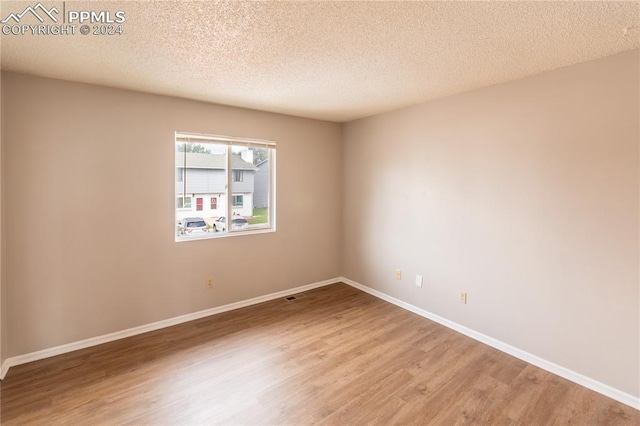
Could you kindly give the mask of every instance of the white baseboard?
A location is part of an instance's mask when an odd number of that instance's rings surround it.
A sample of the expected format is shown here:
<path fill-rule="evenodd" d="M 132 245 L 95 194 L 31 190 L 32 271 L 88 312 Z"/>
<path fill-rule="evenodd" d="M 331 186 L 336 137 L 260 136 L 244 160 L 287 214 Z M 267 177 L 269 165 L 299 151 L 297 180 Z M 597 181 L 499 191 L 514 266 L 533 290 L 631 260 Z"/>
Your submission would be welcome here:
<path fill-rule="evenodd" d="M 631 395 L 576 372 L 500 341 L 425 310 L 390 296 L 377 290 L 368 287 L 349 279 L 342 277 L 340 281 L 360 290 L 407 310 L 431 320 L 492 347 L 552 373 L 634 408 L 640 410 L 640 398 Z"/>
<path fill-rule="evenodd" d="M 10 366 L 8 361 L 10 360 L 6 359 L 2 364 L 0 368 L 0 379 L 4 379 L 4 378 L 8 371 Z"/>
<path fill-rule="evenodd" d="M 640 398 L 636 397 L 566 368 L 449 320 L 344 277 L 339 277 L 262 296 L 184 315 L 104 335 L 9 358 L 4 361 L 0 369 L 0 380 L 4 379 L 10 367 L 106 343 L 217 314 L 241 308 L 336 283 L 341 282 L 447 327 L 538 367 L 634 408 L 640 410 Z"/>
<path fill-rule="evenodd" d="M 332 284 L 340 282 L 340 278 L 335 278 L 273 293 L 245 300 L 168 319 L 108 334 L 58 346 L 9 358 L 3 362 L 0 371 L 0 380 L 3 380 L 10 367 L 74 351 L 145 333 L 217 314 L 253 305 Z"/>

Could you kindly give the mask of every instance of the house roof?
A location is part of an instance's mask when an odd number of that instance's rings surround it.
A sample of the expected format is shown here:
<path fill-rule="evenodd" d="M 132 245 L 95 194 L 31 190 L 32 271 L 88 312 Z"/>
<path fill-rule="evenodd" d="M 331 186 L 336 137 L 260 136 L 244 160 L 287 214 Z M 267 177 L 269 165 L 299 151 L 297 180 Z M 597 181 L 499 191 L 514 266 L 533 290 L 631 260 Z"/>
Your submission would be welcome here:
<path fill-rule="evenodd" d="M 187 158 L 186 159 L 187 168 L 202 169 L 226 169 L 225 155 L 221 154 L 191 153 L 186 153 Z M 234 154 L 232 156 L 232 168 L 236 170 L 256 170 L 256 167 L 252 164 L 242 159 L 240 155 Z M 183 153 L 178 153 L 181 155 L 176 155 L 175 163 L 177 167 L 184 167 L 184 160 Z"/>

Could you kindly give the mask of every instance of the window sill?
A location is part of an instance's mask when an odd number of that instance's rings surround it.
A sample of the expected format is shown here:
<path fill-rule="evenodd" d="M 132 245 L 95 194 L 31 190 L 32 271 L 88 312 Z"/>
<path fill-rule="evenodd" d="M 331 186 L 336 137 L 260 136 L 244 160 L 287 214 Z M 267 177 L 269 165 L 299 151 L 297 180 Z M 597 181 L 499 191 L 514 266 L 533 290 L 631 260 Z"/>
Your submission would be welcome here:
<path fill-rule="evenodd" d="M 184 242 L 200 240 L 218 239 L 223 238 L 242 236 L 261 234 L 270 233 L 275 233 L 275 227 L 262 227 L 260 228 L 229 232 L 210 232 L 191 236 L 175 236 L 175 242 Z"/>

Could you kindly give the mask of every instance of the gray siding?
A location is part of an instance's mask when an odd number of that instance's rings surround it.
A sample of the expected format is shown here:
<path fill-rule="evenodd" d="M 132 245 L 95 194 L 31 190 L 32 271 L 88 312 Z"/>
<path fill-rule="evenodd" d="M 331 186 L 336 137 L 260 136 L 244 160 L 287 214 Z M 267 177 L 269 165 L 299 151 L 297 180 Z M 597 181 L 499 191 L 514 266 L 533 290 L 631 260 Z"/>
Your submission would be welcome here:
<path fill-rule="evenodd" d="M 187 169 L 186 178 L 186 194 L 211 193 L 223 193 L 225 189 L 225 175 L 224 170 L 200 169 Z M 176 187 L 177 193 L 182 194 L 185 187 L 184 182 L 180 182 L 177 178 Z M 183 168 L 178 168 L 178 175 L 182 172 Z"/>
<path fill-rule="evenodd" d="M 194 169 L 188 168 L 186 175 L 186 194 L 201 194 L 224 193 L 226 180 L 225 171 L 221 169 Z M 254 184 L 254 172 L 250 170 L 243 170 L 243 182 L 233 182 L 232 189 L 234 193 L 252 193 Z M 184 190 L 184 182 L 181 182 L 180 179 L 176 179 L 176 194 L 182 194 Z M 177 168 L 177 177 L 182 173 L 183 168 Z"/>
<path fill-rule="evenodd" d="M 252 170 L 242 170 L 242 182 L 232 182 L 232 193 L 254 193 L 254 180 L 255 172 Z"/>
<path fill-rule="evenodd" d="M 254 199 L 254 207 L 259 208 L 267 208 L 269 201 L 268 191 L 269 185 L 269 164 L 268 160 L 262 163 L 257 167 L 258 169 L 255 174 Z"/>

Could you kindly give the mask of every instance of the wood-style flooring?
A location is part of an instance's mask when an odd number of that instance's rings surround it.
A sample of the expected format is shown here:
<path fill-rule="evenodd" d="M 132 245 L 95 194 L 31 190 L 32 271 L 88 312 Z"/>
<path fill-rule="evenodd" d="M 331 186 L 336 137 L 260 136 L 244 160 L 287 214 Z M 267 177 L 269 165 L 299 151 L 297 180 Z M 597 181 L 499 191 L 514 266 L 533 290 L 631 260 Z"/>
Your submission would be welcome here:
<path fill-rule="evenodd" d="M 343 284 L 336 284 L 307 292 L 295 301 L 280 299 L 83 350 L 11 368 L 0 389 L 0 418 L 3 425 L 26 424 L 62 424 L 85 425 L 108 424 L 289 424 L 293 425 L 428 424 L 443 425 L 466 424 L 501 425 L 513 424 L 640 425 L 640 412 L 501 352 L 426 319 Z"/>

